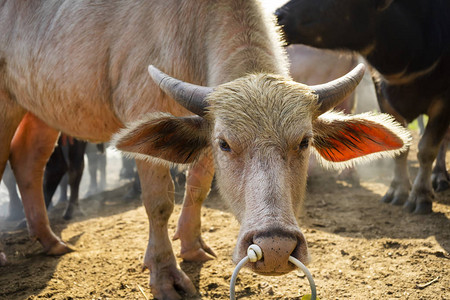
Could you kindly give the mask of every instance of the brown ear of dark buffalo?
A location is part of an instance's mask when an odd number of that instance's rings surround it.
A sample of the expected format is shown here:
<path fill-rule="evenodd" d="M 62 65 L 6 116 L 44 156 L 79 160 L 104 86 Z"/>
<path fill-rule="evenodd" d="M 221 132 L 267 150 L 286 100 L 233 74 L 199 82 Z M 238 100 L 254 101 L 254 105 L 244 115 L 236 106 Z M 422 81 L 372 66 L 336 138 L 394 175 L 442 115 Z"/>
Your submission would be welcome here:
<path fill-rule="evenodd" d="M 208 105 L 205 99 L 214 89 L 210 87 L 205 87 L 184 82 L 169 76 L 152 65 L 149 65 L 148 71 L 154 81 L 165 93 L 171 97 L 181 105 L 190 111 L 202 117 L 205 115 L 205 110 Z"/>
<path fill-rule="evenodd" d="M 344 100 L 347 96 L 351 94 L 362 79 L 365 71 L 365 67 L 362 63 L 357 65 L 354 69 L 345 75 L 337 79 L 324 84 L 316 85 L 310 87 L 318 97 L 318 103 L 319 107 L 318 111 L 318 115 L 322 114 L 330 110 L 335 107 Z"/>

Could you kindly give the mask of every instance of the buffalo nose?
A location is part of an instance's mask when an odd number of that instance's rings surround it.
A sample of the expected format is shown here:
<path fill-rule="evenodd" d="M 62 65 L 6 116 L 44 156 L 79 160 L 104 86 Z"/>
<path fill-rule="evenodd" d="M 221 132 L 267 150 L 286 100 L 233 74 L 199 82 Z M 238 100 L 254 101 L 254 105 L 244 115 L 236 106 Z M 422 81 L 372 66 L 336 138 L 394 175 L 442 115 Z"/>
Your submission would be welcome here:
<path fill-rule="evenodd" d="M 291 256 L 297 247 L 298 241 L 295 236 L 285 235 L 260 235 L 253 238 L 253 243 L 259 246 L 263 252 L 263 256 L 262 260 L 256 262 L 254 266 L 254 271 L 266 275 L 277 275 L 284 274 L 293 270 L 295 266 L 289 263 L 289 256 Z"/>

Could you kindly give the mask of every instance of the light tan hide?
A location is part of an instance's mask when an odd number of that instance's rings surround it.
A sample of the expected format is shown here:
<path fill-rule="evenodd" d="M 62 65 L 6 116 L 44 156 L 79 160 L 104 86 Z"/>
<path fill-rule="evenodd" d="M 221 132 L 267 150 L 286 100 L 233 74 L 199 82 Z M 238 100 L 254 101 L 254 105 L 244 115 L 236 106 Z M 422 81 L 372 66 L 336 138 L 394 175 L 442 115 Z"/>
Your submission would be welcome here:
<path fill-rule="evenodd" d="M 0 174 L 9 157 L 16 157 L 11 162 L 22 197 L 31 235 L 40 241 L 49 254 L 63 254 L 71 249 L 50 230 L 42 194 L 42 171 L 61 130 L 71 136 L 98 142 L 109 140 L 113 134 L 129 123 L 130 129 L 123 131 L 121 137 L 132 142 L 137 140 L 144 149 L 143 137 L 155 151 L 153 156 L 179 162 L 181 155 L 184 162 L 194 162 L 189 170 L 187 191 L 177 233 L 182 245 L 182 257 L 195 260 L 210 259 L 214 253 L 201 239 L 199 209 L 210 188 L 215 166 L 219 172 L 219 186 L 225 198 L 240 201 L 240 205 L 249 208 L 237 216 L 243 223 L 234 258 L 239 259 L 245 246 L 254 238 L 264 243 L 270 238 L 289 241 L 286 251 L 305 261 L 307 255 L 306 244 L 296 222 L 295 213 L 304 191 L 305 168 L 302 162 L 308 151 L 308 145 L 314 141 L 312 123 L 319 110 L 297 109 L 294 101 L 313 108 L 316 97 L 310 89 L 288 81 L 286 61 L 272 21 L 266 17 L 257 0 L 191 1 L 187 0 L 123 1 L 95 1 L 5 0 L 0 3 L 0 144 Z M 150 271 L 150 284 L 154 297 L 161 299 L 181 299 L 176 287 L 189 294 L 195 294 L 195 289 L 189 278 L 178 268 L 167 232 L 167 221 L 173 209 L 173 185 L 167 165 L 150 159 L 137 161 L 142 187 L 142 199 L 149 218 L 149 240 L 144 262 Z M 193 117 L 177 118 L 190 113 L 167 96 L 150 79 L 146 70 L 149 63 L 182 80 L 202 85 L 215 86 L 226 83 L 210 95 L 211 111 L 207 118 Z M 244 144 L 238 143 L 240 131 L 234 132 L 230 124 L 242 123 L 249 130 L 253 125 L 244 121 L 248 110 L 261 112 L 266 120 L 253 120 L 263 122 Z M 265 253 L 266 261 L 252 267 L 260 273 L 283 273 L 293 268 L 282 258 L 269 251 Z M 30 130 L 17 138 L 17 144 L 24 145 L 19 151 L 8 147 L 18 125 L 27 111 L 35 116 L 28 124 Z M 241 168 L 226 168 L 237 163 L 233 158 L 236 152 L 226 153 L 218 148 L 220 139 L 227 139 L 233 149 L 241 149 L 247 154 Z M 390 135 L 400 150 L 405 142 L 394 134 L 398 128 L 390 123 L 385 127 L 378 124 L 376 128 Z M 235 97 L 242 98 L 238 115 L 235 111 L 224 112 Z M 204 147 L 191 152 L 176 153 L 182 143 L 187 147 Z M 301 114 L 294 115 L 286 110 L 277 110 L 285 101 L 288 109 Z M 274 197 L 262 199 L 258 189 L 264 190 Z M 300 183 L 295 183 L 291 171 L 302 176 Z M 274 84 L 280 87 L 281 96 L 270 87 Z M 264 93 L 265 101 L 258 98 L 258 92 Z M 255 152 L 245 152 L 250 144 Z M 262 74 L 239 79 L 249 74 Z M 260 224 L 253 224 L 258 217 Z M 325 105 L 321 110 L 332 108 Z M 20 170 L 27 170 L 27 176 Z"/>

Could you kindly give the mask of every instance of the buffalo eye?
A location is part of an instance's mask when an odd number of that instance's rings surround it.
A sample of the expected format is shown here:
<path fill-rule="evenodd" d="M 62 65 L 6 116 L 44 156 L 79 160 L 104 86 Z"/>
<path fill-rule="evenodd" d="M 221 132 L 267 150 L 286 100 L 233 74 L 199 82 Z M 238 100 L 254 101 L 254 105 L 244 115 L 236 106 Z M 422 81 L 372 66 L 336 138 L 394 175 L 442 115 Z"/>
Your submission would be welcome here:
<path fill-rule="evenodd" d="M 299 150 L 303 150 L 308 148 L 309 144 L 309 138 L 305 138 L 300 142 L 299 146 Z"/>
<path fill-rule="evenodd" d="M 222 151 L 231 152 L 231 149 L 228 143 L 224 140 L 220 139 L 219 142 L 219 146 Z"/>

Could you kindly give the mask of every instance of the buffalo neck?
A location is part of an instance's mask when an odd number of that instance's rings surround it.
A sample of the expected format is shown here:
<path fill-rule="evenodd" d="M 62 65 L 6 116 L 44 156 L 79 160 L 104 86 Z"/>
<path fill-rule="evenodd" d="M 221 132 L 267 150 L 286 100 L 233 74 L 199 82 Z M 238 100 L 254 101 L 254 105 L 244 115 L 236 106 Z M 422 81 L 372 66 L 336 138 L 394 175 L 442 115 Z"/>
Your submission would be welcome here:
<path fill-rule="evenodd" d="M 389 78 L 396 78 L 408 76 L 420 76 L 433 70 L 439 62 L 440 58 L 442 54 L 449 51 L 449 29 L 440 20 L 449 20 L 443 18 L 442 14 L 450 15 L 449 4 L 440 4 L 445 9 L 438 9 L 436 5 L 427 5 L 422 2 L 404 4 L 404 0 L 393 3 L 391 8 L 380 14 L 376 22 L 374 48 L 365 58 L 389 81 Z M 433 2 L 444 2 L 439 0 Z M 446 40 L 448 44 L 444 44 Z"/>
<path fill-rule="evenodd" d="M 207 52 L 208 84 L 212 86 L 227 82 L 251 73 L 271 73 L 283 75 L 288 75 L 288 69 L 285 54 L 282 48 L 279 36 L 275 29 L 273 20 L 269 17 L 256 0 L 229 0 L 225 1 L 213 1 L 209 10 L 215 15 L 210 20 L 207 42 Z"/>

